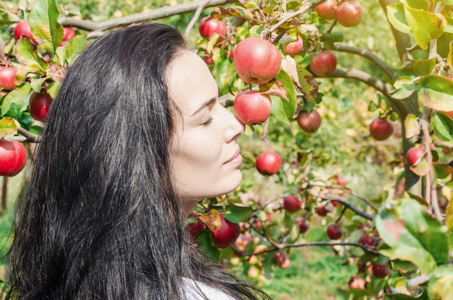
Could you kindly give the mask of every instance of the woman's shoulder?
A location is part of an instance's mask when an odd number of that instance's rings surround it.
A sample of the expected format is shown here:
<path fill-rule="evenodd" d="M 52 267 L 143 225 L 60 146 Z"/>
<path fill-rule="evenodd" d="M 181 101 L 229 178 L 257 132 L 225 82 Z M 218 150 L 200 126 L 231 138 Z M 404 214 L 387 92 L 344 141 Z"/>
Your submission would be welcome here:
<path fill-rule="evenodd" d="M 200 300 L 205 299 L 201 294 L 200 296 L 199 289 L 208 299 L 217 300 L 233 300 L 234 298 L 215 288 L 207 285 L 199 281 L 196 281 L 192 279 L 184 277 L 183 279 L 184 285 L 184 290 L 186 294 L 186 300 Z"/>

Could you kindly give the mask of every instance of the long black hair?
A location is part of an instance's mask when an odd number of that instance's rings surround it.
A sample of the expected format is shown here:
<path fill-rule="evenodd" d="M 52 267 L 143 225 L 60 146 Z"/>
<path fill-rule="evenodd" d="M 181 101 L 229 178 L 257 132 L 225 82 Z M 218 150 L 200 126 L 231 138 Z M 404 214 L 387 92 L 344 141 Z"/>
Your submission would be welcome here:
<path fill-rule="evenodd" d="M 194 279 L 216 288 L 238 299 L 257 299 L 268 295 L 205 260 L 184 232 L 181 204 L 172 187 L 169 146 L 171 139 L 175 106 L 169 97 L 164 75 L 166 68 L 173 58 L 188 48 L 181 34 L 172 27 L 159 24 L 148 24 L 129 27 L 111 32 L 93 42 L 80 56 L 67 73 L 49 112 L 33 166 L 31 180 L 24 197 L 18 200 L 13 241 L 9 256 L 11 286 L 7 295 L 7 299 L 184 299 L 182 278 Z"/>

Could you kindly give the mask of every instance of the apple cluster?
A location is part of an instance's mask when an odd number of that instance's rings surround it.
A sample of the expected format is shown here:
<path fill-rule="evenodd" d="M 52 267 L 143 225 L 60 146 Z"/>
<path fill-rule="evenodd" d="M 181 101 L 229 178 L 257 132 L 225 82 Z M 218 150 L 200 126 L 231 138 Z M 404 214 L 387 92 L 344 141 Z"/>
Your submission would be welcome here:
<path fill-rule="evenodd" d="M 346 1 L 337 6 L 337 0 L 328 0 L 316 6 L 315 10 L 322 19 L 329 20 L 334 20 L 336 19 L 338 23 L 345 27 L 354 27 L 360 24 L 362 20 L 363 16 L 363 12 L 362 7 L 360 3 L 356 1 Z"/>

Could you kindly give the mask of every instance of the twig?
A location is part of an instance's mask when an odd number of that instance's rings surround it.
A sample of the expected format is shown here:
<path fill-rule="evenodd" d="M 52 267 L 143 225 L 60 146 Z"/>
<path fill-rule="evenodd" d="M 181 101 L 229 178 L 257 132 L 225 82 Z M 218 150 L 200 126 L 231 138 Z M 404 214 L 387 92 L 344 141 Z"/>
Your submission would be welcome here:
<path fill-rule="evenodd" d="M 341 52 L 345 52 L 359 55 L 364 57 L 371 61 L 373 63 L 385 73 L 389 78 L 393 79 L 395 73 L 389 65 L 388 65 L 383 61 L 375 54 L 371 51 L 357 47 L 347 45 L 339 43 L 334 43 L 334 45 L 332 49 Z"/>
<path fill-rule="evenodd" d="M 204 8 L 208 3 L 211 0 L 204 0 L 197 9 L 193 17 L 189 23 L 185 31 L 185 39 L 188 40 L 190 32 L 193 27 L 195 23 L 198 19 L 201 13 Z"/>
<path fill-rule="evenodd" d="M 333 29 L 337 23 L 337 22 L 336 18 L 330 27 L 326 32 L 329 33 L 331 33 Z"/>
<path fill-rule="evenodd" d="M 275 248 L 280 249 L 283 247 L 282 245 L 275 242 L 271 239 L 264 233 L 260 231 L 248 220 L 247 222 L 252 229 L 263 237 L 271 244 L 275 247 Z"/>
<path fill-rule="evenodd" d="M 336 189 L 341 190 L 346 193 L 350 194 L 355 197 L 363 201 L 374 210 L 377 212 L 378 210 L 374 205 L 365 198 L 359 195 L 358 194 L 347 189 L 345 189 L 341 187 L 324 185 L 313 183 L 309 183 L 308 187 L 312 186 L 317 187 L 322 187 L 328 189 Z"/>
<path fill-rule="evenodd" d="M 33 134 L 20 127 L 19 126 L 18 131 L 19 133 L 26 137 L 26 140 L 24 141 L 39 143 L 41 138 L 41 136 Z"/>
<path fill-rule="evenodd" d="M 341 203 L 345 206 L 350 209 L 355 213 L 360 216 L 371 221 L 372 221 L 374 217 L 366 212 L 361 210 L 351 203 L 344 198 L 339 196 L 330 194 L 322 195 L 310 193 L 312 195 L 319 198 L 326 200 L 333 201 L 337 201 Z"/>
<path fill-rule="evenodd" d="M 102 31 L 114 28 L 119 26 L 123 26 L 136 23 L 165 18 L 172 16 L 195 11 L 205 0 L 200 0 L 198 1 L 190 2 L 172 6 L 168 6 L 153 10 L 139 13 L 116 19 L 113 19 L 101 22 L 95 22 L 65 17 L 59 19 L 59 23 L 63 26 L 70 26 L 89 31 Z M 232 0 L 212 0 L 204 7 L 213 7 L 235 2 Z"/>
<path fill-rule="evenodd" d="M 267 137 L 268 129 L 269 122 L 270 118 L 268 118 L 265 123 L 264 125 L 262 137 L 261 135 L 260 139 L 264 141 L 265 141 Z"/>

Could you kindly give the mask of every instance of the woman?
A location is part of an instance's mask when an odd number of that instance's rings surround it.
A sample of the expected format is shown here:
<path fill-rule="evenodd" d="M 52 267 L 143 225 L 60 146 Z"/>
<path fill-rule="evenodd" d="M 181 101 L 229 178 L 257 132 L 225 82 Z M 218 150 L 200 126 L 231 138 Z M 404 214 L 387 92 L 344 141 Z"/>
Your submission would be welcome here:
<path fill-rule="evenodd" d="M 244 126 L 217 101 L 218 87 L 202 60 L 189 51 L 184 40 L 176 30 L 165 25 L 151 24 L 130 27 L 112 32 L 98 39 L 85 50 L 67 73 L 49 113 L 34 164 L 31 181 L 25 197 L 19 201 L 10 259 L 12 286 L 8 293 L 8 299 L 247 299 L 269 298 L 264 293 L 206 261 L 184 233 L 183 225 L 185 218 L 199 200 L 233 191 L 239 184 L 243 176 L 238 168 L 241 162 L 236 140 L 243 132 Z"/>

